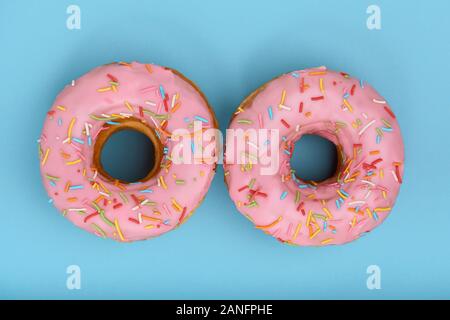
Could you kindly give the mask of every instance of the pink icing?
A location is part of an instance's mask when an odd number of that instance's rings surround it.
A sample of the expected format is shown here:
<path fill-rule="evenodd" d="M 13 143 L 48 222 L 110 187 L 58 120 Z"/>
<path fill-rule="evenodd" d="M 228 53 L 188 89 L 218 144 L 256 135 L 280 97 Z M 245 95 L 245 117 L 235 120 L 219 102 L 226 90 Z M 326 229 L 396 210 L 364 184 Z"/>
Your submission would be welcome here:
<path fill-rule="evenodd" d="M 133 117 L 141 120 L 153 128 L 163 128 L 169 135 L 160 137 L 162 144 L 170 151 L 175 142 L 171 140 L 170 134 L 174 129 L 185 128 L 192 132 L 192 124 L 196 115 L 204 119 L 203 127 L 216 127 L 215 119 L 206 101 L 194 86 L 171 70 L 155 65 L 146 65 L 134 62 L 132 63 L 115 63 L 98 67 L 68 85 L 57 97 L 47 116 L 40 140 L 41 172 L 44 185 L 55 207 L 77 226 L 97 235 L 121 241 L 141 240 L 160 235 L 175 228 L 186 220 L 202 200 L 207 191 L 215 172 L 215 164 L 172 164 L 167 154 L 162 161 L 162 168 L 156 176 L 145 182 L 133 184 L 120 184 L 106 181 L 92 166 L 93 148 L 98 131 L 108 126 L 107 122 L 122 118 Z M 164 122 L 164 117 L 168 117 L 166 128 Z"/>
<path fill-rule="evenodd" d="M 297 71 L 282 75 L 268 83 L 253 99 L 245 109 L 237 111 L 230 125 L 230 129 L 243 129 L 256 128 L 279 129 L 280 141 L 279 171 L 274 175 L 262 175 L 259 170 L 262 164 L 254 164 L 250 169 L 238 164 L 230 164 L 225 154 L 226 162 L 224 166 L 229 192 L 239 211 L 250 219 L 258 228 L 284 242 L 305 246 L 316 245 L 341 244 L 354 240 L 382 223 L 392 209 L 402 181 L 404 155 L 402 139 L 399 126 L 388 104 L 372 87 L 345 74 L 331 71 L 322 66 L 320 68 Z M 290 160 L 295 142 L 305 133 L 321 135 L 338 145 L 342 159 L 337 176 L 316 184 L 302 180 L 291 173 Z M 272 110 L 272 120 L 268 111 L 270 105 Z"/>

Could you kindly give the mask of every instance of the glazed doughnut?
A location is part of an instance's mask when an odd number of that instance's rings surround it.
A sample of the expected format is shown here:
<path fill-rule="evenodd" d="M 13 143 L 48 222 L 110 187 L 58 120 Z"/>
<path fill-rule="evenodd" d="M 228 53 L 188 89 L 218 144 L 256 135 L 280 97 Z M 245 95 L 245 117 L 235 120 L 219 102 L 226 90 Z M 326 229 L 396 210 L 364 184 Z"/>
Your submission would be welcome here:
<path fill-rule="evenodd" d="M 231 120 L 229 129 L 273 129 L 279 131 L 279 165 L 274 175 L 263 175 L 260 170 L 262 165 L 257 160 L 265 146 L 261 144 L 244 145 L 235 152 L 240 155 L 245 151 L 250 160 L 243 164 L 229 158 L 227 148 L 225 156 L 225 179 L 231 197 L 238 209 L 260 229 L 285 243 L 307 246 L 316 246 L 347 243 L 370 231 L 381 223 L 389 214 L 394 204 L 402 182 L 404 154 L 401 133 L 395 116 L 385 100 L 368 84 L 357 80 L 342 72 L 335 72 L 320 67 L 313 69 L 301 70 L 282 75 L 259 88 L 243 101 Z M 324 181 L 304 181 L 296 175 L 290 164 L 295 144 L 305 134 L 316 134 L 335 143 L 338 154 L 338 163 L 335 175 Z"/>
<path fill-rule="evenodd" d="M 171 161 L 170 152 L 176 143 L 171 135 L 172 130 L 183 128 L 191 132 L 194 119 L 201 119 L 202 128 L 217 128 L 217 121 L 205 97 L 195 85 L 177 71 L 151 64 L 130 63 L 120 62 L 98 67 L 74 81 L 59 94 L 47 115 L 39 142 L 39 150 L 42 179 L 51 201 L 63 215 L 77 226 L 99 236 L 125 242 L 155 237 L 173 229 L 186 221 L 205 196 L 216 170 L 216 163 L 202 161 L 191 164 Z M 101 151 L 105 143 L 112 134 L 125 129 L 138 131 L 147 136 L 154 146 L 154 166 L 145 177 L 133 184 L 112 177 L 104 169 L 101 162 Z"/>

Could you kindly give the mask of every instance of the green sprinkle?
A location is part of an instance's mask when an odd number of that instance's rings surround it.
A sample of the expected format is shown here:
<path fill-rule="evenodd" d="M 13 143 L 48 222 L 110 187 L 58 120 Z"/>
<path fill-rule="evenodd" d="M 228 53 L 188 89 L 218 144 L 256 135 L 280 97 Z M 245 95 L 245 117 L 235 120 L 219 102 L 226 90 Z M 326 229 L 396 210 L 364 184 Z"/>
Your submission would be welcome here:
<path fill-rule="evenodd" d="M 301 194 L 299 190 L 296 190 L 295 200 L 295 204 L 298 204 L 299 203 Z"/>
<path fill-rule="evenodd" d="M 91 224 L 94 228 L 98 232 L 105 238 L 107 237 L 106 234 L 97 224 L 93 223 Z"/>
<path fill-rule="evenodd" d="M 256 179 L 252 178 L 254 179 L 251 179 L 248 185 L 248 188 L 251 189 L 253 188 L 254 184 L 256 181 Z"/>

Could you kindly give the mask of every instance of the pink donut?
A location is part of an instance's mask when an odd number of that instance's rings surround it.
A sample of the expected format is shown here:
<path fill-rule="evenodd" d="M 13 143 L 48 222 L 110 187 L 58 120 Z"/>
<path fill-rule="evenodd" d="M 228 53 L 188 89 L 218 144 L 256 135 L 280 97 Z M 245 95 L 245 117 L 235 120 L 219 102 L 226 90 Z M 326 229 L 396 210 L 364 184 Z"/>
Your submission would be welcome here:
<path fill-rule="evenodd" d="M 79 227 L 104 238 L 111 238 L 122 242 L 140 240 L 160 235 L 177 227 L 189 217 L 205 196 L 216 170 L 216 163 L 198 162 L 192 164 L 171 162 L 170 152 L 176 143 L 171 135 L 171 131 L 183 128 L 192 134 L 193 120 L 201 119 L 202 128 L 217 128 L 217 121 L 206 99 L 196 86 L 177 71 L 151 64 L 129 63 L 120 62 L 98 67 L 74 81 L 59 94 L 47 115 L 39 142 L 39 148 L 42 179 L 51 201 L 63 215 Z M 101 167 L 100 154 L 103 144 L 111 134 L 124 129 L 133 129 L 146 134 L 155 146 L 155 166 L 147 176 L 136 183 L 129 183 L 113 178 Z"/>
<path fill-rule="evenodd" d="M 404 155 L 402 139 L 399 126 L 393 113 L 385 100 L 369 85 L 357 80 L 342 72 L 336 72 L 321 68 L 302 70 L 282 75 L 259 88 L 243 101 L 237 110 L 230 124 L 230 129 L 267 129 L 279 132 L 279 139 L 269 141 L 279 160 L 272 175 L 262 174 L 263 163 L 258 162 L 262 153 L 267 152 L 269 143 L 251 143 L 248 133 L 239 139 L 235 136 L 236 154 L 244 154 L 249 160 L 241 164 L 228 154 L 229 140 L 225 157 L 225 179 L 231 196 L 239 211 L 254 223 L 257 228 L 285 243 L 307 246 L 316 246 L 347 243 L 378 226 L 387 217 L 395 202 L 402 180 Z M 291 168 L 290 161 L 295 142 L 304 134 L 319 135 L 333 142 L 338 150 L 338 167 L 334 176 L 324 181 L 302 181 Z"/>

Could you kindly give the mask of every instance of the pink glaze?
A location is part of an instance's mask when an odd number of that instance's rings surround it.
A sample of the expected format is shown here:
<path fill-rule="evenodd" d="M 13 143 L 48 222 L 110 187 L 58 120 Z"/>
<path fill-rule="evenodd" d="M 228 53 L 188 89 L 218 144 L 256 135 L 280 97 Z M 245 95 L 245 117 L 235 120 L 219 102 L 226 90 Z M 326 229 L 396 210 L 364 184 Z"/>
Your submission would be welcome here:
<path fill-rule="evenodd" d="M 249 218 L 258 228 L 284 242 L 305 246 L 316 246 L 332 244 L 341 244 L 354 240 L 379 225 L 387 217 L 395 202 L 402 180 L 404 155 L 402 139 L 399 126 L 389 106 L 372 87 L 351 77 L 344 73 L 334 72 L 323 67 L 284 74 L 270 82 L 259 92 L 244 110 L 238 109 L 230 125 L 231 129 L 244 129 L 254 128 L 279 129 L 280 143 L 279 171 L 274 175 L 262 175 L 259 170 L 262 164 L 255 164 L 250 168 L 237 164 L 230 164 L 226 156 L 225 173 L 230 195 L 240 212 Z M 325 181 L 317 183 L 301 180 L 291 171 L 290 162 L 294 144 L 304 134 L 318 134 L 337 144 L 342 160 L 336 176 Z M 270 120 L 268 109 L 271 105 L 273 116 Z"/>
<path fill-rule="evenodd" d="M 205 119 L 202 127 L 216 127 L 215 119 L 204 98 L 192 85 L 170 70 L 156 65 L 146 65 L 135 62 L 132 63 L 115 63 L 98 67 L 68 85 L 57 97 L 46 118 L 40 141 L 41 172 L 44 185 L 55 207 L 77 226 L 97 235 L 121 241 L 141 240 L 160 235 L 173 229 L 185 221 L 204 198 L 215 172 L 215 164 L 172 164 L 167 155 L 163 157 L 160 172 L 154 177 L 142 183 L 128 184 L 112 183 L 103 178 L 92 166 L 93 148 L 98 131 L 108 127 L 107 121 L 130 117 L 140 119 L 154 129 L 163 127 L 167 135 L 159 135 L 163 146 L 168 148 L 169 154 L 175 142 L 171 140 L 170 132 L 176 129 L 185 128 L 191 132 L 195 115 Z M 163 124 L 164 116 L 168 116 L 167 127 Z"/>

